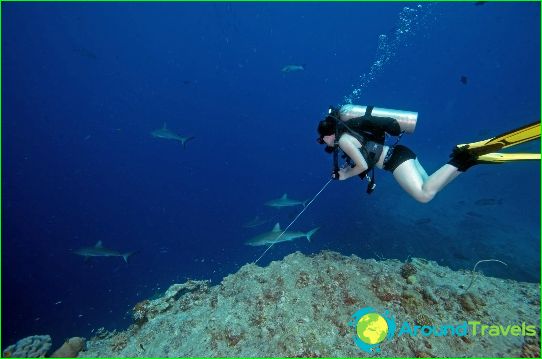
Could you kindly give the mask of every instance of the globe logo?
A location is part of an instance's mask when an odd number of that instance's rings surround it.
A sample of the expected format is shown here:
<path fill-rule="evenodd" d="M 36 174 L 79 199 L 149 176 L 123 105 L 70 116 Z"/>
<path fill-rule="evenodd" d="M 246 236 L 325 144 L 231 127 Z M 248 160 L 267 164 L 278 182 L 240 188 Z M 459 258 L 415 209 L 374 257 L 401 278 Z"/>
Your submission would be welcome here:
<path fill-rule="evenodd" d="M 376 344 L 380 343 L 384 340 L 387 335 L 389 327 L 385 319 L 380 315 L 376 313 L 370 313 L 366 314 L 358 321 L 356 329 L 358 337 L 364 342 L 370 344 Z"/>
<path fill-rule="evenodd" d="M 386 340 L 392 339 L 395 332 L 396 325 L 394 320 L 387 311 L 382 315 L 372 308 L 367 307 L 357 311 L 353 316 L 354 320 L 348 324 L 351 326 L 356 328 L 356 332 L 354 339 L 355 343 L 363 350 L 369 353 L 381 351 L 380 344 Z"/>

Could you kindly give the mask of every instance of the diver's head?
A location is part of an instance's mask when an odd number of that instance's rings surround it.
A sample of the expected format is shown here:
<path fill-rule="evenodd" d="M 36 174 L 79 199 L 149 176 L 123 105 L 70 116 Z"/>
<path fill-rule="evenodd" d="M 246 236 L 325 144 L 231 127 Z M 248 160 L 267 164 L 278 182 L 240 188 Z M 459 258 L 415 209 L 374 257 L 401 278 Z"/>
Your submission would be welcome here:
<path fill-rule="evenodd" d="M 340 120 L 339 110 L 331 105 L 328 110 L 328 114 L 323 120 L 319 122 L 317 130 L 320 136 L 321 137 L 328 136 L 332 134 L 336 134 L 337 126 L 341 121 Z"/>
<path fill-rule="evenodd" d="M 320 144 L 327 144 L 326 152 L 331 153 L 335 145 L 337 126 L 337 118 L 333 115 L 332 115 L 330 110 L 330 114 L 323 120 L 319 122 L 317 129 L 319 136 L 316 141 Z"/>
<path fill-rule="evenodd" d="M 331 105 L 328 110 L 328 114 L 323 120 L 319 122 L 317 129 L 319 136 L 316 141 L 320 144 L 326 144 L 325 152 L 329 153 L 333 153 L 336 147 L 336 142 L 338 134 L 338 126 L 340 125 L 339 114 L 339 110 Z"/>
<path fill-rule="evenodd" d="M 333 117 L 329 116 L 327 116 L 324 120 L 320 121 L 317 128 L 318 134 L 320 135 L 320 139 L 326 136 L 334 135 L 336 131 L 336 121 Z"/>
<path fill-rule="evenodd" d="M 329 116 L 328 115 L 325 119 L 319 122 L 317 130 L 320 136 L 320 137 L 327 136 L 334 134 L 335 134 L 336 126 L 336 121 L 333 117 Z"/>

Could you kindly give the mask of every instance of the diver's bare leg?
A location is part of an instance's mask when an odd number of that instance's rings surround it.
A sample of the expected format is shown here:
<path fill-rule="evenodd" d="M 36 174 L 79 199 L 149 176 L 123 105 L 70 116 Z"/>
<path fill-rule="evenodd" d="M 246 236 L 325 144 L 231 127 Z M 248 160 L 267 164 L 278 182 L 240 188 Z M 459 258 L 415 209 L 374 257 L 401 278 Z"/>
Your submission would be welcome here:
<path fill-rule="evenodd" d="M 425 170 L 420 171 L 421 164 L 416 160 L 411 159 L 406 161 L 397 167 L 393 173 L 394 177 L 403 189 L 419 202 L 426 203 L 432 200 L 437 193 L 460 174 L 456 167 L 446 164 L 439 169 L 430 176 L 427 177 Z"/>
<path fill-rule="evenodd" d="M 420 163 L 418 159 L 417 158 L 413 160 L 424 182 L 428 179 L 428 175 L 424 168 L 423 167 Z"/>

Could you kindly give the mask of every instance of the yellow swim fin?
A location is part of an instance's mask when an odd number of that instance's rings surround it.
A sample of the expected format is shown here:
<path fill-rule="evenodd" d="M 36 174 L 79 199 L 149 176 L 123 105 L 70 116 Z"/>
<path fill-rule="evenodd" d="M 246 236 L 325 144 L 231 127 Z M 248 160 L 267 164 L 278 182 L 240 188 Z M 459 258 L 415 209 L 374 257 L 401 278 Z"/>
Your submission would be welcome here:
<path fill-rule="evenodd" d="M 537 153 L 490 153 L 488 154 L 482 155 L 477 158 L 477 162 L 486 164 L 495 163 L 495 164 L 507 162 L 525 161 L 534 160 L 541 161 L 541 154 Z"/>
<path fill-rule="evenodd" d="M 535 160 L 540 161 L 541 157 L 540 153 L 498 153 L 496 151 L 540 138 L 541 127 L 540 120 L 486 140 L 465 144 L 457 145 L 450 156 L 452 158 L 448 163 L 458 168 L 459 171 L 463 172 L 474 165 L 479 164 L 496 164 L 508 162 L 531 160 Z"/>
<path fill-rule="evenodd" d="M 479 156 L 491 153 L 496 151 L 540 138 L 541 130 L 541 126 L 540 121 L 538 121 L 507 132 L 489 139 L 466 144 L 457 145 L 458 148 L 466 147 L 472 153 Z"/>

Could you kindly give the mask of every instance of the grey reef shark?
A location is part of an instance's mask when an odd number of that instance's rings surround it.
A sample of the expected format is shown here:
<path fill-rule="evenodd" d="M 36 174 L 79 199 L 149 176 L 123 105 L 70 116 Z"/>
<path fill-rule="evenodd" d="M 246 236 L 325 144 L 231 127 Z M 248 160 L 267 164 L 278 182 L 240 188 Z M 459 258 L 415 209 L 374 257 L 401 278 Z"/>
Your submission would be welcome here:
<path fill-rule="evenodd" d="M 300 205 L 305 206 L 308 201 L 309 200 L 304 200 L 304 201 L 288 198 L 288 196 L 285 192 L 282 197 L 275 199 L 269 201 L 265 203 L 265 205 L 271 207 L 276 208 L 291 207 Z"/>
<path fill-rule="evenodd" d="M 128 259 L 134 252 L 123 253 L 103 247 L 102 241 L 98 241 L 94 246 L 90 247 L 83 247 L 75 251 L 74 250 L 74 254 L 82 256 L 87 260 L 92 257 L 122 257 L 126 263 Z"/>
<path fill-rule="evenodd" d="M 290 64 L 292 65 L 287 65 L 282 68 L 281 71 L 281 72 L 286 73 L 295 72 L 304 71 L 306 65 L 298 65 Z"/>
<path fill-rule="evenodd" d="M 261 246 L 276 243 L 292 241 L 299 238 L 306 238 L 310 242 L 311 238 L 314 234 L 319 228 L 319 226 L 307 232 L 295 231 L 287 231 L 279 238 L 278 238 L 282 232 L 281 228 L 279 223 L 276 223 L 272 230 L 268 232 L 263 233 L 252 238 L 246 241 L 245 244 L 251 246 Z"/>
<path fill-rule="evenodd" d="M 255 218 L 248 222 L 247 222 L 244 224 L 243 225 L 244 228 L 254 228 L 264 224 L 268 222 L 268 220 L 262 219 L 258 216 L 255 217 Z"/>
<path fill-rule="evenodd" d="M 151 132 L 151 136 L 155 138 L 158 138 L 178 141 L 182 144 L 185 149 L 186 147 L 186 143 L 189 141 L 194 139 L 196 137 L 192 136 L 184 137 L 177 134 L 173 132 L 167 128 L 167 125 L 164 121 L 163 127 L 159 129 L 157 129 Z"/>

